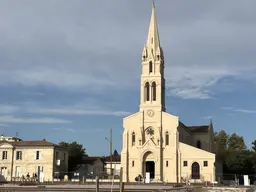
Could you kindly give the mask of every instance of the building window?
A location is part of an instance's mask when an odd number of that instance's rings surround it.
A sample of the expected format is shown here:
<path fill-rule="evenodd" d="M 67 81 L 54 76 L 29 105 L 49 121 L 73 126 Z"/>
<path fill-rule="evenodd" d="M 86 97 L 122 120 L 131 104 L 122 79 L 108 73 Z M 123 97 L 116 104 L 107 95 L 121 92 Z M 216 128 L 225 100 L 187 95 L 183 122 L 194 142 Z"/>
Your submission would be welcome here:
<path fill-rule="evenodd" d="M 20 166 L 16 166 L 16 170 L 15 175 L 16 177 L 20 177 L 21 176 L 20 172 L 21 174 L 21 167 Z"/>
<path fill-rule="evenodd" d="M 133 131 L 132 136 L 132 146 L 135 146 L 135 133 Z"/>
<path fill-rule="evenodd" d="M 2 154 L 2 159 L 4 159 L 2 160 L 7 159 L 7 151 L 3 151 Z"/>
<path fill-rule="evenodd" d="M 165 141 L 166 145 L 169 145 L 169 134 L 170 133 L 166 132 L 165 137 Z"/>
<path fill-rule="evenodd" d="M 40 152 L 38 151 L 36 151 L 36 160 L 39 160 L 40 156 Z"/>
<path fill-rule="evenodd" d="M 151 43 L 153 44 L 153 36 L 151 39 Z"/>
<path fill-rule="evenodd" d="M 204 167 L 208 167 L 208 161 L 204 161 Z"/>
<path fill-rule="evenodd" d="M 148 101 L 150 100 L 149 93 L 150 95 L 149 91 L 150 93 L 150 86 L 148 81 L 145 85 L 145 100 Z"/>
<path fill-rule="evenodd" d="M 16 160 L 22 160 L 22 151 L 17 151 L 16 154 Z"/>
<path fill-rule="evenodd" d="M 64 163 L 66 160 L 66 153 L 64 153 Z"/>
<path fill-rule="evenodd" d="M 186 167 L 187 167 L 187 163 L 188 165 L 187 161 L 183 161 L 183 166 Z"/>
<path fill-rule="evenodd" d="M 132 167 L 134 167 L 134 161 L 132 161 Z"/>
<path fill-rule="evenodd" d="M 166 161 L 166 167 L 168 167 L 168 161 Z"/>
<path fill-rule="evenodd" d="M 149 63 L 149 72 L 150 74 L 153 70 L 153 64 L 151 60 Z"/>
<path fill-rule="evenodd" d="M 201 149 L 201 143 L 199 139 L 197 142 L 197 148 Z"/>
<path fill-rule="evenodd" d="M 154 81 L 152 84 L 152 93 L 153 101 L 156 101 L 156 84 Z"/>
<path fill-rule="evenodd" d="M 59 153 L 60 152 L 56 151 L 55 156 L 56 161 L 59 160 Z"/>

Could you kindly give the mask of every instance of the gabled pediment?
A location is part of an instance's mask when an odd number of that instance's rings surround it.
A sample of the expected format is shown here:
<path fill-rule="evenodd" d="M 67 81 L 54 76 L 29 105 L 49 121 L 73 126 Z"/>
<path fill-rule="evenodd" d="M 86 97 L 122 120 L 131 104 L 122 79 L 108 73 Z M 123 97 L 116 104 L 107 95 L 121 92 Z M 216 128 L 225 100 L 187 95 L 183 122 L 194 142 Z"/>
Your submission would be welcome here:
<path fill-rule="evenodd" d="M 4 143 L 0 143 L 0 148 L 13 148 L 13 145 L 12 144 L 3 142 Z"/>
<path fill-rule="evenodd" d="M 155 146 L 153 147 L 157 146 L 153 139 L 151 138 L 149 139 L 144 143 L 143 148 L 147 146 L 147 147 L 151 146 Z"/>

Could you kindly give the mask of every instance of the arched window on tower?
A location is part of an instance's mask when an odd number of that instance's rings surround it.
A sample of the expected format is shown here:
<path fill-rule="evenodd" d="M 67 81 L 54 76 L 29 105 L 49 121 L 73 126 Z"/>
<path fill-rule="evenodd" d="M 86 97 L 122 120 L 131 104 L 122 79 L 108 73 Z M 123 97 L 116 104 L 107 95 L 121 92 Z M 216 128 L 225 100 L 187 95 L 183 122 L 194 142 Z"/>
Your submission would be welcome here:
<path fill-rule="evenodd" d="M 197 148 L 201 149 L 201 143 L 199 139 L 197 142 Z"/>
<path fill-rule="evenodd" d="M 150 95 L 150 86 L 148 81 L 145 85 L 145 100 L 148 101 L 150 100 L 149 93 Z"/>
<path fill-rule="evenodd" d="M 168 130 L 165 134 L 165 144 L 168 145 L 169 145 L 169 135 Z"/>
<path fill-rule="evenodd" d="M 133 131 L 132 136 L 132 146 L 135 146 L 135 133 Z"/>
<path fill-rule="evenodd" d="M 156 84 L 154 81 L 152 84 L 152 95 L 153 101 L 156 101 Z"/>
<path fill-rule="evenodd" d="M 153 65 L 151 60 L 149 63 L 149 72 L 150 74 L 153 70 Z"/>

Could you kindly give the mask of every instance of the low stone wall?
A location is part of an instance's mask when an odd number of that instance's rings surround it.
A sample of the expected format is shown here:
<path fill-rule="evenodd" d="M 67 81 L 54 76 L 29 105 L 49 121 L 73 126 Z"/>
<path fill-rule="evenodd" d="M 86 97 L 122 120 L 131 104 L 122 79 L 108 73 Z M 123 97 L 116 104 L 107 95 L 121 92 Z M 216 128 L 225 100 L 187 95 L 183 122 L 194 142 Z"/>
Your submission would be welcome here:
<path fill-rule="evenodd" d="M 111 179 L 99 179 L 99 182 L 102 183 L 110 183 L 115 182 L 113 183 L 120 182 L 120 180 L 118 179 L 113 179 L 115 180 Z M 86 179 L 85 182 L 96 182 L 96 180 L 94 179 Z"/>
<path fill-rule="evenodd" d="M 208 187 L 207 190 L 207 192 L 247 192 L 251 190 L 248 188 L 238 188 L 222 187 Z"/>

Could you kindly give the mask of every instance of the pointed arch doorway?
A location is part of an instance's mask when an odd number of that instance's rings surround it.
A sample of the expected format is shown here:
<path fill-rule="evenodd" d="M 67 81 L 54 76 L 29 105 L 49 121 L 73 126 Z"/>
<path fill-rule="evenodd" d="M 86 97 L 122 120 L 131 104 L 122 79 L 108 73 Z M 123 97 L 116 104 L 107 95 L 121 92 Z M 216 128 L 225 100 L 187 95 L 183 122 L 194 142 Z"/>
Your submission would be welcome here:
<path fill-rule="evenodd" d="M 150 173 L 150 179 L 154 179 L 155 177 L 155 161 L 153 153 L 149 151 L 150 152 L 147 152 L 144 154 L 142 164 L 143 162 L 143 174 L 145 178 L 146 174 L 146 173 Z"/>

